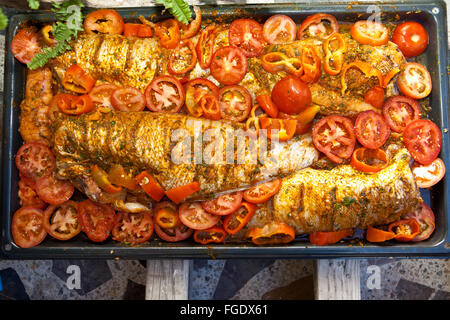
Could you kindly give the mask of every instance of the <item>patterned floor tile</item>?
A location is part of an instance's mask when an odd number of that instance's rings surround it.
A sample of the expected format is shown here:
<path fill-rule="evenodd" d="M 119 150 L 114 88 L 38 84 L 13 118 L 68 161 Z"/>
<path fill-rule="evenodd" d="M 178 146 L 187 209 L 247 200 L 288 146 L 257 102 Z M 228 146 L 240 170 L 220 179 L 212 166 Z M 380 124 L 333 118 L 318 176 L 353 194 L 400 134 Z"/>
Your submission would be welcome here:
<path fill-rule="evenodd" d="M 15 270 L 11 268 L 6 268 L 8 269 L 0 270 L 0 282 L 1 280 L 0 300 L 29 300 L 29 297 L 21 280 Z"/>
<path fill-rule="evenodd" d="M 294 281 L 285 286 L 279 287 L 271 290 L 265 293 L 262 297 L 263 300 L 314 300 L 314 280 L 312 275 L 311 275 Z"/>

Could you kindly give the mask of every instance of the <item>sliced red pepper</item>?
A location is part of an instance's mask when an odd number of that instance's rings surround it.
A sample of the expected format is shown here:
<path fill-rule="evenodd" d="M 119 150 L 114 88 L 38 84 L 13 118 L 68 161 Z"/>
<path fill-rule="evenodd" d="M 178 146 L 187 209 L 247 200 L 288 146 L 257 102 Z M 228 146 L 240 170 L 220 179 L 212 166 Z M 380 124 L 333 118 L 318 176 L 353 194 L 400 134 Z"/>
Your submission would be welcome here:
<path fill-rule="evenodd" d="M 75 64 L 68 68 L 62 81 L 62 84 L 67 90 L 82 94 L 86 94 L 90 92 L 95 85 L 97 80 L 82 69 L 79 65 Z"/>
<path fill-rule="evenodd" d="M 173 19 L 168 19 L 155 24 L 155 34 L 159 39 L 162 46 L 167 49 L 173 49 L 177 47 L 181 39 L 180 32 L 177 20 Z"/>
<path fill-rule="evenodd" d="M 220 110 L 217 97 L 212 94 L 207 93 L 202 95 L 199 101 L 200 106 L 203 112 L 204 117 L 208 119 L 215 120 L 219 120 L 221 117 Z"/>
<path fill-rule="evenodd" d="M 323 47 L 325 53 L 324 70 L 327 74 L 332 75 L 336 75 L 340 73 L 342 69 L 344 58 L 344 53 L 346 49 L 346 46 L 341 34 L 339 33 L 334 33 L 324 40 Z"/>
<path fill-rule="evenodd" d="M 157 180 L 150 175 L 147 171 L 142 172 L 136 176 L 136 180 L 138 184 L 142 187 L 146 194 L 156 201 L 160 201 L 163 198 L 164 194 L 164 190 Z"/>
<path fill-rule="evenodd" d="M 91 168 L 91 174 L 93 179 L 97 184 L 100 188 L 109 193 L 117 193 L 121 191 L 122 187 L 118 186 L 114 186 L 109 180 L 108 178 L 108 174 L 102 169 L 96 165 L 92 165 Z"/>
<path fill-rule="evenodd" d="M 194 193 L 200 190 L 200 184 L 197 182 L 193 182 L 186 185 L 176 187 L 166 191 L 166 193 L 167 197 L 177 204 L 178 204 L 184 200 L 189 196 Z"/>
<path fill-rule="evenodd" d="M 295 239 L 295 232 L 294 228 L 284 223 L 278 222 L 271 222 L 260 228 L 253 228 L 247 233 L 247 237 L 251 238 L 253 243 L 257 245 L 260 245 L 288 243 Z"/>
<path fill-rule="evenodd" d="M 206 69 L 210 66 L 212 59 L 215 40 L 218 30 L 217 26 L 213 25 L 210 25 L 204 29 L 201 33 L 198 41 L 196 46 L 196 50 L 199 64 L 202 69 Z"/>
<path fill-rule="evenodd" d="M 304 82 L 309 83 L 313 83 L 319 80 L 321 73 L 321 61 L 316 52 L 315 48 L 312 46 L 307 46 L 303 48 L 302 57 L 301 61 L 302 61 L 303 68 L 304 74 L 301 78 Z"/>
<path fill-rule="evenodd" d="M 259 105 L 267 114 L 269 116 L 272 118 L 277 118 L 278 114 L 278 110 L 277 106 L 273 103 L 271 96 L 267 95 L 260 95 L 256 97 L 256 99 Z"/>
<path fill-rule="evenodd" d="M 395 238 L 395 233 L 390 231 L 387 231 L 375 228 L 371 226 L 367 229 L 366 234 L 366 240 L 370 242 L 382 242 L 390 240 L 394 238 Z"/>
<path fill-rule="evenodd" d="M 154 222 L 160 226 L 162 228 L 168 229 L 172 228 L 176 228 L 182 224 L 178 213 L 176 209 L 176 206 L 175 208 L 171 206 L 165 206 L 160 208 L 155 212 L 154 217 Z"/>
<path fill-rule="evenodd" d="M 153 36 L 153 32 L 150 26 L 146 25 L 140 25 L 140 29 L 139 27 L 137 35 L 140 38 L 149 38 Z"/>
<path fill-rule="evenodd" d="M 131 23 L 125 23 L 124 26 L 123 35 L 127 37 L 130 36 L 138 36 L 138 34 L 140 27 L 143 24 Z"/>
<path fill-rule="evenodd" d="M 223 243 L 225 240 L 227 234 L 223 228 L 218 226 L 214 226 L 214 227 L 204 230 L 196 230 L 193 237 L 195 242 L 203 244 L 214 243 Z"/>
<path fill-rule="evenodd" d="M 74 115 L 78 115 L 92 111 L 94 108 L 94 104 L 92 100 L 89 95 L 83 95 L 79 96 L 75 96 L 71 102 L 70 106 L 64 102 L 64 106 L 59 107 L 61 111 L 67 114 Z"/>
<path fill-rule="evenodd" d="M 345 237 L 351 236 L 353 233 L 353 229 L 345 229 L 345 230 L 326 232 L 315 232 L 310 234 L 309 237 L 311 244 L 320 245 L 320 246 L 325 245 L 335 244 L 336 243 Z"/>
<path fill-rule="evenodd" d="M 353 153 L 351 161 L 351 165 L 356 169 L 363 172 L 375 173 L 387 167 L 389 163 L 389 158 L 385 151 L 381 149 L 371 149 L 363 147 L 356 149 Z"/>
<path fill-rule="evenodd" d="M 195 66 L 197 62 L 197 56 L 194 44 L 189 38 L 180 42 L 178 46 L 173 51 L 169 59 L 168 69 L 169 73 L 173 74 L 178 75 L 184 74 L 192 70 Z"/>
<path fill-rule="evenodd" d="M 296 57 L 290 58 L 282 52 L 270 52 L 262 56 L 261 61 L 262 66 L 265 71 L 272 73 L 276 73 L 282 71 L 284 71 L 295 76 L 300 77 L 304 74 L 304 67 L 301 59 Z"/>
<path fill-rule="evenodd" d="M 182 24 L 184 23 L 179 22 L 180 33 L 181 35 L 181 40 L 182 40 L 194 37 L 196 35 L 200 28 L 202 20 L 201 11 L 200 7 L 196 6 L 194 6 L 195 17 L 196 18 L 187 25 Z"/>
<path fill-rule="evenodd" d="M 409 219 L 405 219 L 394 222 L 388 225 L 388 232 L 393 232 L 395 235 L 394 239 L 398 241 L 405 242 L 411 241 L 413 239 L 419 234 L 421 230 L 419 222 L 416 219 L 413 218 Z"/>
<path fill-rule="evenodd" d="M 223 224 L 225 231 L 230 234 L 234 234 L 241 230 L 250 220 L 254 215 L 256 211 L 256 205 L 246 202 L 242 202 L 240 207 L 233 213 L 226 216 Z"/>
<path fill-rule="evenodd" d="M 108 173 L 109 180 L 115 185 L 124 187 L 130 190 L 136 190 L 140 187 L 139 186 L 136 181 L 130 174 L 126 174 L 125 170 L 124 169 L 120 164 L 117 164 L 112 166 Z"/>
<path fill-rule="evenodd" d="M 278 130 L 278 141 L 286 141 L 292 138 L 296 131 L 297 124 L 297 120 L 293 119 L 280 119 L 264 118 L 260 118 L 260 122 L 261 128 L 266 130 L 266 134 L 269 139 L 273 139 L 272 130 Z"/>
<path fill-rule="evenodd" d="M 392 69 L 384 76 L 383 81 L 383 88 L 386 88 L 389 83 L 396 74 L 400 72 L 400 70 L 399 68 L 395 68 L 393 69 Z"/>
<path fill-rule="evenodd" d="M 347 84 L 345 80 L 345 76 L 348 69 L 352 67 L 356 67 L 364 73 L 366 77 L 377 77 L 380 86 L 383 86 L 383 77 L 381 71 L 375 68 L 370 64 L 366 62 L 360 61 L 358 60 L 346 65 L 345 66 L 342 71 L 341 76 L 341 89 L 342 95 L 344 95 L 347 89 Z"/>

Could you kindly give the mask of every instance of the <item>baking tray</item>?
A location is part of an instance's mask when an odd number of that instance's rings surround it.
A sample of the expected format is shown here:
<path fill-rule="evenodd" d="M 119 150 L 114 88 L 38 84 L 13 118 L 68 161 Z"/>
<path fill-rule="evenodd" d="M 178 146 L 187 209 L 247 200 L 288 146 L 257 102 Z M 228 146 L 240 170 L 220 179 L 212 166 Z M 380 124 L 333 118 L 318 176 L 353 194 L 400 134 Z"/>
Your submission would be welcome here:
<path fill-rule="evenodd" d="M 450 213 L 448 201 L 450 194 L 450 174 L 430 190 L 423 191 L 422 196 L 434 211 L 436 218 L 436 229 L 433 235 L 425 241 L 417 243 L 407 243 L 389 242 L 378 245 L 366 244 L 356 241 L 327 246 L 312 246 L 305 237 L 299 237 L 293 242 L 287 245 L 257 247 L 250 243 L 206 246 L 196 244 L 191 240 L 178 243 L 166 243 L 155 239 L 143 245 L 129 246 L 110 240 L 100 243 L 90 242 L 83 233 L 68 241 L 58 241 L 49 237 L 38 246 L 28 249 L 22 249 L 15 245 L 10 232 L 12 214 L 20 207 L 17 195 L 18 185 L 18 172 L 14 164 L 14 156 L 23 141 L 18 132 L 19 122 L 19 105 L 24 96 L 24 86 L 26 78 L 26 67 L 14 59 L 9 49 L 11 40 L 20 24 L 30 20 L 43 23 L 52 21 L 52 16 L 49 12 L 37 11 L 12 12 L 6 37 L 5 79 L 2 138 L 2 186 L 1 253 L 5 259 L 129 259 L 174 258 L 306 258 L 367 257 L 379 256 L 388 257 L 450 257 Z M 432 77 L 433 89 L 429 99 L 432 109 L 429 116 L 441 129 L 448 128 L 448 72 L 447 68 L 448 54 L 446 8 L 444 1 L 426 2 L 422 1 L 376 3 L 382 12 L 382 21 L 400 22 L 406 20 L 412 20 L 422 23 L 428 31 L 430 38 L 428 49 L 420 58 L 427 67 Z M 273 14 L 288 14 L 298 23 L 304 20 L 308 15 L 319 12 L 328 12 L 336 16 L 340 22 L 352 22 L 370 17 L 368 9 L 371 3 L 350 4 L 340 3 L 314 3 L 238 5 L 203 6 L 203 18 L 221 17 L 232 19 L 238 17 L 251 17 L 263 21 Z M 162 7 L 150 7 L 148 8 L 122 8 L 117 10 L 126 20 L 135 20 L 138 14 L 149 16 L 155 13 L 159 15 Z M 443 130 L 443 141 L 441 155 L 447 168 L 450 168 L 449 145 L 449 134 Z"/>

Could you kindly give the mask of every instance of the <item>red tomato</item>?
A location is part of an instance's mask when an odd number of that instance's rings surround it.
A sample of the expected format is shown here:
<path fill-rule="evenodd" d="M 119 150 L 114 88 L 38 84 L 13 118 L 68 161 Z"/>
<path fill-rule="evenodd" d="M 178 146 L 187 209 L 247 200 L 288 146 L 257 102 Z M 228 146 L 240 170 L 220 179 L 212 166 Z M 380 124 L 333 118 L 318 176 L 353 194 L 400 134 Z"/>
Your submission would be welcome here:
<path fill-rule="evenodd" d="M 263 27 L 256 21 L 252 19 L 238 19 L 233 21 L 229 27 L 229 42 L 231 46 L 235 46 L 241 48 L 246 56 L 250 58 L 255 57 L 260 55 L 263 49 Z"/>
<path fill-rule="evenodd" d="M 414 175 L 416 183 L 419 188 L 429 188 L 436 184 L 444 177 L 446 169 L 444 162 L 440 158 L 436 158 L 431 164 L 427 165 L 422 165 L 416 162 L 412 166 L 412 171 Z"/>
<path fill-rule="evenodd" d="M 332 15 L 324 13 L 318 13 L 307 17 L 302 23 L 299 28 L 297 34 L 297 39 L 301 40 L 308 37 L 318 37 L 322 39 L 326 39 L 330 35 L 335 32 L 339 32 L 339 26 L 336 18 Z"/>
<path fill-rule="evenodd" d="M 18 194 L 20 201 L 20 205 L 23 207 L 29 206 L 38 208 L 43 209 L 46 205 L 46 204 L 42 199 L 41 200 L 37 194 L 36 189 L 35 182 L 29 179 L 25 178 L 26 179 L 21 179 L 18 184 L 19 188 Z"/>
<path fill-rule="evenodd" d="M 186 39 L 181 41 L 175 49 L 173 50 L 169 59 L 168 68 L 169 73 L 176 75 L 181 75 L 185 74 L 190 71 L 196 66 L 197 60 L 197 56 L 194 43 L 190 39 Z"/>
<path fill-rule="evenodd" d="M 408 58 L 413 57 L 419 55 L 425 51 L 428 45 L 429 37 L 428 39 L 428 34 L 424 27 L 419 23 L 412 21 L 407 21 L 409 22 L 404 22 L 396 26 L 391 38 L 391 41 L 398 45 L 404 56 Z"/>
<path fill-rule="evenodd" d="M 269 117 L 273 118 L 277 118 L 278 114 L 278 109 L 273 102 L 270 96 L 268 95 L 260 95 L 256 97 L 257 102 L 262 109 L 266 112 Z"/>
<path fill-rule="evenodd" d="M 11 51 L 16 59 L 25 64 L 29 63 L 36 54 L 41 51 L 40 40 L 39 33 L 31 28 L 26 28 L 17 32 L 12 41 L 11 42 Z"/>
<path fill-rule="evenodd" d="M 351 120 L 342 116 L 327 116 L 318 121 L 313 127 L 312 131 L 313 137 L 313 142 L 317 149 L 323 153 L 334 162 L 341 163 L 346 159 L 350 158 L 353 152 L 356 140 L 353 130 L 353 125 Z"/>
<path fill-rule="evenodd" d="M 386 142 L 390 135 L 390 129 L 383 117 L 375 111 L 369 110 L 360 113 L 357 118 L 355 122 L 355 135 L 358 140 L 364 147 L 372 149 L 376 149 L 382 146 Z"/>
<path fill-rule="evenodd" d="M 23 207 L 16 211 L 13 216 L 12 220 L 11 231 L 14 242 L 21 248 L 30 248 L 35 246 L 41 243 L 45 238 L 47 234 L 44 228 L 43 223 L 43 211 L 40 209 L 32 207 Z"/>
<path fill-rule="evenodd" d="M 423 65 L 416 63 L 406 63 L 403 70 L 399 75 L 397 82 L 398 87 L 401 93 L 405 95 L 414 99 L 421 99 L 427 97 L 430 93 L 432 89 L 432 84 L 431 77 L 427 69 Z"/>
<path fill-rule="evenodd" d="M 256 185 L 248 189 L 244 192 L 243 197 L 248 202 L 257 204 L 262 203 L 266 201 L 273 196 L 278 193 L 281 188 L 281 184 L 282 182 L 281 178 L 276 178 L 274 180 Z"/>
<path fill-rule="evenodd" d="M 387 43 L 389 39 L 389 32 L 387 28 L 382 24 L 374 21 L 371 22 L 364 20 L 355 23 L 352 27 L 350 31 L 351 37 L 360 43 L 369 45 L 376 46 L 382 45 Z"/>
<path fill-rule="evenodd" d="M 227 86 L 223 87 L 219 90 L 219 105 L 221 117 L 224 119 L 233 121 L 240 122 L 246 119 L 250 113 L 252 106 L 252 98 L 248 90 L 242 86 L 236 85 L 231 86 Z"/>
<path fill-rule="evenodd" d="M 114 210 L 111 206 L 104 204 L 94 202 L 89 199 L 79 202 L 79 220 L 81 224 L 83 233 L 84 231 L 89 239 L 95 242 L 102 242 L 108 238 L 115 224 L 116 220 L 116 215 Z"/>
<path fill-rule="evenodd" d="M 210 69 L 211 75 L 219 82 L 224 85 L 233 85 L 239 83 L 244 77 L 247 71 L 248 64 L 247 63 L 247 59 L 244 53 L 240 48 L 229 46 L 218 49 L 214 54 L 211 60 Z"/>
<path fill-rule="evenodd" d="M 207 230 L 196 230 L 193 237 L 195 242 L 202 244 L 217 243 L 223 243 L 225 240 L 227 234 L 226 232 L 222 227 L 218 226 L 214 226 L 214 227 L 206 229 Z"/>
<path fill-rule="evenodd" d="M 90 97 L 95 106 L 99 106 L 108 108 L 112 109 L 113 108 L 111 100 L 112 93 L 119 88 L 116 85 L 112 84 L 101 84 L 103 85 L 98 85 L 93 88 L 89 94 Z"/>
<path fill-rule="evenodd" d="M 119 88 L 114 91 L 111 96 L 111 101 L 112 105 L 116 110 L 123 111 L 141 111 L 145 109 L 146 102 L 143 94 L 137 89 L 130 87 L 123 88 Z"/>
<path fill-rule="evenodd" d="M 167 113 L 174 113 L 179 111 L 184 103 L 185 95 L 183 87 L 179 80 L 178 80 L 172 76 L 158 76 L 149 84 L 145 91 L 145 95 L 147 107 L 152 111 L 156 112 Z"/>
<path fill-rule="evenodd" d="M 36 187 L 37 193 L 41 199 L 50 204 L 57 205 L 61 204 L 65 202 L 71 198 L 74 192 L 74 187 L 70 181 L 66 180 L 58 180 L 52 175 L 43 177 L 36 181 Z"/>
<path fill-rule="evenodd" d="M 122 34 L 124 27 L 124 22 L 122 18 L 118 12 L 114 10 L 110 9 L 99 9 L 88 14 L 85 19 L 83 24 L 85 31 L 89 34 Z"/>
<path fill-rule="evenodd" d="M 420 233 L 411 240 L 412 242 L 422 241 L 428 239 L 431 235 L 435 229 L 435 216 L 432 210 L 426 203 L 422 203 L 422 208 L 414 212 L 408 214 L 408 218 L 414 218 L 419 223 L 420 227 Z"/>
<path fill-rule="evenodd" d="M 175 242 L 182 241 L 188 238 L 193 234 L 194 230 L 189 228 L 184 225 L 180 225 L 175 228 L 168 229 L 162 228 L 159 225 L 155 224 L 155 231 L 159 237 L 163 240 L 170 242 Z"/>
<path fill-rule="evenodd" d="M 264 24 L 263 29 L 263 34 L 264 38 L 268 43 L 273 44 L 283 44 L 295 41 L 296 35 L 296 30 L 297 28 L 295 23 L 290 17 L 280 14 L 271 16 Z"/>
<path fill-rule="evenodd" d="M 379 86 L 375 86 L 368 90 L 364 96 L 364 101 L 369 104 L 378 109 L 381 109 L 383 105 L 384 99 L 384 89 Z"/>
<path fill-rule="evenodd" d="M 431 120 L 419 119 L 408 124 L 403 133 L 403 138 L 405 146 L 410 153 L 413 159 L 422 164 L 425 165 L 431 164 L 438 156 L 441 150 L 442 136 L 441 132 L 437 125 L 432 122 Z"/>
<path fill-rule="evenodd" d="M 311 92 L 307 84 L 295 76 L 289 75 L 276 83 L 272 90 L 271 98 L 274 103 L 278 108 L 281 112 L 289 114 L 296 114 L 300 112 L 310 105 L 312 100 L 311 96 Z"/>
<path fill-rule="evenodd" d="M 112 230 L 112 239 L 120 242 L 129 243 L 133 244 L 142 243 L 146 241 L 152 236 L 154 228 L 153 220 L 150 212 L 142 212 L 134 213 L 122 212 L 118 212 L 116 217 L 116 221 L 114 226 Z"/>
<path fill-rule="evenodd" d="M 222 195 L 212 200 L 203 202 L 201 204 L 204 210 L 205 210 L 209 213 L 217 215 L 227 215 L 232 213 L 238 209 L 241 204 L 242 200 L 243 194 L 242 192 L 234 192 L 234 193 Z"/>
<path fill-rule="evenodd" d="M 183 224 L 192 229 L 199 230 L 203 230 L 208 229 L 212 227 L 218 223 L 220 219 L 219 215 L 210 214 L 203 209 L 200 202 L 189 202 L 181 204 L 179 208 L 179 212 L 180 218 Z"/>
<path fill-rule="evenodd" d="M 388 98 L 384 103 L 383 106 L 383 115 L 388 125 L 390 126 L 391 130 L 399 133 L 403 132 L 406 126 L 411 122 L 420 118 L 421 114 L 421 110 L 419 105 L 416 101 L 411 98 L 403 96 L 396 96 Z"/>
<path fill-rule="evenodd" d="M 58 205 L 52 205 L 47 208 L 44 213 L 43 221 L 43 225 L 46 231 L 54 238 L 60 240 L 68 240 L 78 235 L 81 231 L 81 225 L 79 221 L 78 214 L 78 203 L 70 200 Z"/>
<path fill-rule="evenodd" d="M 50 148 L 40 143 L 31 142 L 25 144 L 20 147 L 16 155 L 15 160 L 16 165 L 20 173 L 24 176 L 33 180 L 37 180 L 39 178 L 49 176 L 53 171 L 55 167 L 55 159 L 53 154 Z"/>

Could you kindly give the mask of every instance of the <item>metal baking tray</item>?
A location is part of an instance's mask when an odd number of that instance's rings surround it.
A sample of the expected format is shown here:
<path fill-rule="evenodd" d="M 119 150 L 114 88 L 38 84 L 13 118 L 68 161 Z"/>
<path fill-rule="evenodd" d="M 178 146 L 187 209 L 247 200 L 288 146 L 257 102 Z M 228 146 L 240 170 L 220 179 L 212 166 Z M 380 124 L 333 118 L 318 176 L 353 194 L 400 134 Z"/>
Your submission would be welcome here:
<path fill-rule="evenodd" d="M 13 259 L 118 259 L 187 258 L 307 258 L 370 257 L 376 256 L 393 257 L 448 257 L 450 253 L 450 211 L 449 207 L 450 189 L 450 174 L 430 190 L 424 190 L 422 196 L 434 211 L 436 218 L 436 228 L 434 234 L 425 241 L 417 243 L 400 243 L 392 241 L 378 245 L 354 241 L 328 246 L 312 246 L 305 237 L 299 237 L 289 245 L 257 247 L 250 243 L 228 244 L 209 246 L 198 245 L 191 240 L 178 243 L 166 243 L 155 239 L 145 244 L 137 246 L 129 246 L 110 240 L 100 243 L 92 243 L 83 233 L 68 241 L 57 241 L 48 236 L 46 240 L 38 246 L 28 249 L 22 249 L 14 244 L 10 231 L 12 214 L 20 207 L 17 195 L 18 185 L 18 172 L 14 163 L 14 157 L 22 142 L 18 129 L 19 125 L 19 105 L 24 96 L 24 89 L 26 77 L 26 67 L 14 59 L 9 49 L 11 40 L 20 25 L 26 21 L 51 22 L 52 14 L 44 11 L 17 11 L 12 14 L 6 34 L 5 87 L 4 91 L 2 153 L 2 184 L 1 251 L 4 258 Z M 423 1 L 373 3 L 379 6 L 382 21 L 402 22 L 408 19 L 422 23 L 428 31 L 430 38 L 428 49 L 420 58 L 430 71 L 433 87 L 429 100 L 432 109 L 429 116 L 443 131 L 443 141 L 441 155 L 447 168 L 450 168 L 449 145 L 449 135 L 444 128 L 448 128 L 448 56 L 446 6 L 444 1 Z M 339 21 L 349 23 L 370 17 L 368 9 L 371 3 L 350 4 L 342 3 L 314 3 L 239 5 L 202 6 L 204 18 L 220 17 L 231 20 L 240 17 L 251 17 L 263 21 L 273 14 L 287 14 L 298 23 L 313 13 L 326 12 L 335 15 Z M 162 7 L 116 9 L 124 18 L 134 21 L 139 14 L 147 16 L 160 15 Z"/>

